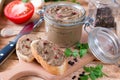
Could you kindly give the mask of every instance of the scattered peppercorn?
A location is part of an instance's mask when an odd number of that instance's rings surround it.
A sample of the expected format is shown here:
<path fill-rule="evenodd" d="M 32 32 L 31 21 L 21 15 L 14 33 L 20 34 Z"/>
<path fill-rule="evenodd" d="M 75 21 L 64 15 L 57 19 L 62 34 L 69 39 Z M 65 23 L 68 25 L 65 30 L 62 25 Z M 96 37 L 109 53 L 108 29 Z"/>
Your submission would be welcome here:
<path fill-rule="evenodd" d="M 72 66 L 74 65 L 74 62 L 70 61 L 68 61 L 68 64 Z"/>
<path fill-rule="evenodd" d="M 77 76 L 73 76 L 72 79 L 75 79 L 76 77 Z"/>
<path fill-rule="evenodd" d="M 82 73 L 83 74 L 85 74 L 84 70 Z"/>
<path fill-rule="evenodd" d="M 81 74 L 78 75 L 80 76 L 84 76 L 85 74 L 84 70 Z"/>
<path fill-rule="evenodd" d="M 72 59 L 76 62 L 78 61 L 77 58 Z"/>
<path fill-rule="evenodd" d="M 78 80 L 81 80 L 79 77 Z"/>
<path fill-rule="evenodd" d="M 83 74 L 79 74 L 79 76 L 85 76 Z"/>

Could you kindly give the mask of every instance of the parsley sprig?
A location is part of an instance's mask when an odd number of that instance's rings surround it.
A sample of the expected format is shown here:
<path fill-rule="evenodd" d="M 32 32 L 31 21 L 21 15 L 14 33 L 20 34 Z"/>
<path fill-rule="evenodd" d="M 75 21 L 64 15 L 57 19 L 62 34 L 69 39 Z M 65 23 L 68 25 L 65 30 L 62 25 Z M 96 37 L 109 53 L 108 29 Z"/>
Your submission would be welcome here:
<path fill-rule="evenodd" d="M 80 76 L 80 80 L 88 80 L 90 78 L 92 80 L 97 80 L 95 79 L 103 77 L 103 75 L 108 76 L 106 74 L 102 72 L 103 65 L 99 65 L 101 64 L 98 65 L 94 67 L 90 66 L 91 67 L 84 67 L 85 74 L 82 76 Z"/>
<path fill-rule="evenodd" d="M 66 56 L 67 57 L 74 56 L 75 57 L 79 56 L 82 57 L 87 53 L 88 49 L 89 48 L 87 42 L 86 44 L 82 44 L 79 42 L 78 42 L 75 47 L 75 50 L 71 50 L 70 48 L 66 48 L 64 52 L 64 53 Z"/>
<path fill-rule="evenodd" d="M 89 79 L 94 80 L 95 80 L 99 78 L 103 77 L 103 75 L 108 76 L 106 74 L 102 72 L 103 65 L 99 65 L 101 64 L 98 65 L 94 67 L 91 66 L 89 67 L 84 66 L 83 68 L 85 73 L 83 76 L 80 76 L 80 80 L 91 80 Z M 66 48 L 64 52 L 64 53 L 66 56 L 67 57 L 74 56 L 75 57 L 79 56 L 82 57 L 87 53 L 88 49 L 89 48 L 87 43 L 85 44 L 81 44 L 79 41 L 76 45 L 74 50 L 70 49 L 71 48 Z"/>

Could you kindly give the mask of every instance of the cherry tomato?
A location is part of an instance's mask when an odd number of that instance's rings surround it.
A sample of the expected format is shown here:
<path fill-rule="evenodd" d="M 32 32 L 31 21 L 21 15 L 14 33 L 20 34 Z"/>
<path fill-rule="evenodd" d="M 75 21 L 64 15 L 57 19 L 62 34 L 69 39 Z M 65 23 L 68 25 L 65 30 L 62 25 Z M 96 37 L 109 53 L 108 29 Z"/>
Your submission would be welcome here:
<path fill-rule="evenodd" d="M 4 10 L 4 13 L 7 18 L 15 23 L 19 24 L 22 23 L 23 23 L 29 20 L 32 16 L 34 12 L 34 7 L 32 3 L 30 2 L 25 2 L 27 3 L 20 1 L 22 0 L 15 0 L 13 1 L 8 4 L 7 5 Z"/>

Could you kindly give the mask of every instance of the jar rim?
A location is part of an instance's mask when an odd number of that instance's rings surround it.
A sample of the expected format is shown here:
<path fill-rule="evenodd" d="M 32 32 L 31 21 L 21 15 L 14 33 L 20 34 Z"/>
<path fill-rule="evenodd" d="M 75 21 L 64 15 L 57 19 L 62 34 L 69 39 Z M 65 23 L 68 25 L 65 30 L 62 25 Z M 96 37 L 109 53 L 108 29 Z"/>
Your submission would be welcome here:
<path fill-rule="evenodd" d="M 45 19 L 48 19 L 55 24 L 60 25 L 66 26 L 70 26 L 78 24 L 83 24 L 84 22 L 83 21 L 85 18 L 86 11 L 85 10 L 82 6 L 76 3 L 68 2 L 62 1 L 58 1 L 60 2 L 56 2 L 52 4 L 47 5 L 45 10 L 45 14 L 44 15 Z M 62 5 L 66 6 L 70 6 L 74 7 L 78 9 L 82 12 L 82 15 L 80 16 L 81 17 L 75 20 L 67 20 L 66 22 L 70 23 L 69 24 L 65 23 L 60 24 L 62 23 L 60 22 L 55 21 L 54 17 L 53 19 L 50 15 L 48 15 L 46 11 L 52 7 L 59 6 L 64 6 Z M 65 22 L 65 21 L 64 20 L 64 22 Z"/>

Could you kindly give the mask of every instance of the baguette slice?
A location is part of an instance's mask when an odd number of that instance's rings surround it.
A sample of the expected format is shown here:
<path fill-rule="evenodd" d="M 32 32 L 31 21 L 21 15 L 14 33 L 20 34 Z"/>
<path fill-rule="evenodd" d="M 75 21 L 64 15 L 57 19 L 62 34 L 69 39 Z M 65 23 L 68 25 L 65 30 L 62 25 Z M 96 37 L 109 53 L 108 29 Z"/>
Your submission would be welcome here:
<path fill-rule="evenodd" d="M 18 41 L 16 45 L 16 53 L 19 59 L 21 59 L 27 62 L 31 62 L 35 59 L 34 58 L 31 51 L 30 45 L 32 41 L 38 39 L 37 35 L 36 37 L 35 34 L 26 34 L 28 35 L 23 35 Z"/>
<path fill-rule="evenodd" d="M 38 63 L 40 63 L 43 68 L 47 71 L 55 75 L 62 75 L 67 69 L 67 64 L 68 66 L 67 60 L 64 55 L 62 50 L 59 49 L 56 45 L 52 43 L 47 41 L 48 40 L 44 40 L 40 39 L 42 40 L 34 40 L 31 44 L 31 48 L 33 56 L 34 56 Z"/>

